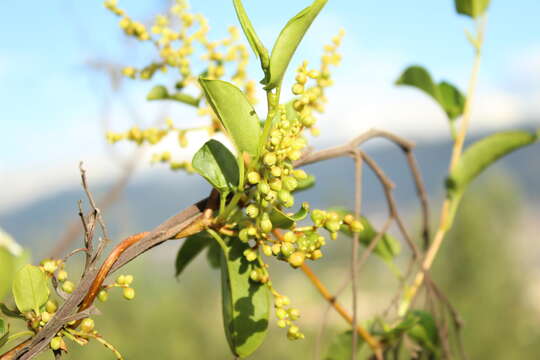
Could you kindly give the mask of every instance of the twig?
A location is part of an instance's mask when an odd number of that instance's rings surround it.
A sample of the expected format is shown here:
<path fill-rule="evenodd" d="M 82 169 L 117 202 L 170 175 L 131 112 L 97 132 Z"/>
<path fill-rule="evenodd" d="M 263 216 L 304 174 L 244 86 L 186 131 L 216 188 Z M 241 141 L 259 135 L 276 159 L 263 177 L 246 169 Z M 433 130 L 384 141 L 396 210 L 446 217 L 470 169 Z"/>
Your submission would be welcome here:
<path fill-rule="evenodd" d="M 354 232 L 352 237 L 351 271 L 351 279 L 352 287 L 351 285 L 352 297 L 352 329 L 354 330 L 357 326 L 357 257 L 359 236 L 358 232 Z M 355 170 L 355 214 L 356 219 L 360 219 L 362 194 L 362 156 L 360 152 L 356 151 L 354 156 Z M 351 359 L 356 360 L 357 340 L 357 336 L 352 336 L 352 352 Z"/>

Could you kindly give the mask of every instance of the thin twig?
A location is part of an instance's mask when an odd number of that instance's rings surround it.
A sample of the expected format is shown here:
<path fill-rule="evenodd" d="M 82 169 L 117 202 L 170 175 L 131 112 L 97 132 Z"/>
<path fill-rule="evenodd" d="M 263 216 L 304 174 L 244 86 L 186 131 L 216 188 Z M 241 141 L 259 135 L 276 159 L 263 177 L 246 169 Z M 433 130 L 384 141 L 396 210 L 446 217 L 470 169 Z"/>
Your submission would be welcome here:
<path fill-rule="evenodd" d="M 357 257 L 359 236 L 358 232 L 354 232 L 352 237 L 351 262 L 350 266 L 351 268 L 351 279 L 352 287 L 351 285 L 352 297 L 352 324 L 351 324 L 353 331 L 357 325 Z M 355 194 L 355 218 L 359 220 L 361 211 L 362 191 L 362 154 L 357 150 L 354 155 L 355 171 L 355 186 L 354 190 Z M 352 352 L 351 359 L 356 360 L 357 340 L 357 336 L 352 336 Z"/>

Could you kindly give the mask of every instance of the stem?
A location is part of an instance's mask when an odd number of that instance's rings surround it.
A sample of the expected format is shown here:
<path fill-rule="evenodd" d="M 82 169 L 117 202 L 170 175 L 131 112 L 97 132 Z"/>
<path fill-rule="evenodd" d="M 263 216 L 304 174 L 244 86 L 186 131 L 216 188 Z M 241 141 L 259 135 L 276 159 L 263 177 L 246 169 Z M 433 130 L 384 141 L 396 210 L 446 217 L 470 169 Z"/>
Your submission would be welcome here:
<path fill-rule="evenodd" d="M 336 299 L 328 290 L 320 280 L 304 262 L 300 268 L 313 284 L 319 292 L 329 303 L 350 325 L 354 322 L 351 316 Z M 360 325 L 356 325 L 356 333 L 368 344 L 378 359 L 382 359 L 382 347 L 379 341 L 374 337 L 364 328 Z"/>
<path fill-rule="evenodd" d="M 212 229 L 208 228 L 207 231 L 218 243 L 222 249 L 225 255 L 226 254 L 228 253 L 228 248 L 223 239 L 219 234 Z"/>
<path fill-rule="evenodd" d="M 399 309 L 399 314 L 404 315 L 407 311 L 412 301 L 425 278 L 425 273 L 430 269 L 437 254 L 444 240 L 446 234 L 451 227 L 454 212 L 461 197 L 451 199 L 446 197 L 442 205 L 439 225 L 433 241 L 426 253 L 420 269 L 416 275 L 412 285 L 405 293 L 405 297 Z M 460 160 L 471 117 L 472 104 L 474 95 L 476 88 L 481 59 L 481 52 L 484 39 L 486 17 L 478 20 L 477 38 L 478 42 L 475 48 L 475 56 L 470 79 L 462 118 L 460 124 L 460 128 L 454 143 L 452 154 L 449 166 L 449 172 L 452 172 Z"/>
<path fill-rule="evenodd" d="M 10 335 L 7 339 L 6 344 L 21 337 L 28 336 L 33 336 L 36 334 L 32 331 L 28 330 L 24 331 L 23 331 Z"/>

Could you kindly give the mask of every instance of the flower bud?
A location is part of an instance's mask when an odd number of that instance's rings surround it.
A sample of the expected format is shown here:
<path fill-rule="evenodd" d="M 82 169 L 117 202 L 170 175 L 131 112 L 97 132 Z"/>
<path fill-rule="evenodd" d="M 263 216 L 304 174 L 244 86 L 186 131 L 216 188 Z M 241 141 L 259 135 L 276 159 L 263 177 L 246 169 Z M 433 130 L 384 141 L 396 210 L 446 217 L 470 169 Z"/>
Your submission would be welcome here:
<path fill-rule="evenodd" d="M 260 176 L 258 172 L 252 171 L 247 174 L 247 179 L 250 184 L 255 184 L 259 183 L 260 179 Z"/>
<path fill-rule="evenodd" d="M 135 295 L 135 290 L 132 288 L 131 288 L 128 287 L 123 289 L 123 297 L 128 300 L 130 300 L 134 299 Z"/>
<path fill-rule="evenodd" d="M 95 326 L 94 320 L 90 318 L 86 318 L 82 320 L 81 325 L 81 330 L 86 333 L 88 333 L 92 332 Z"/>
<path fill-rule="evenodd" d="M 271 180 L 270 184 L 270 188 L 275 191 L 280 191 L 282 188 L 282 183 L 280 179 L 276 178 L 275 178 Z"/>
<path fill-rule="evenodd" d="M 50 313 L 46 311 L 41 313 L 41 319 L 44 323 L 48 323 L 52 317 L 51 313 Z"/>
<path fill-rule="evenodd" d="M 285 190 L 281 190 L 280 192 L 279 190 L 278 197 L 281 202 L 286 203 L 290 201 L 291 195 L 289 191 Z"/>
<path fill-rule="evenodd" d="M 281 244 L 280 244 L 277 243 L 272 245 L 272 253 L 277 256 L 281 251 Z"/>
<path fill-rule="evenodd" d="M 125 285 L 126 283 L 125 284 L 126 279 L 125 275 L 121 275 L 117 277 L 116 282 L 119 285 Z"/>
<path fill-rule="evenodd" d="M 54 273 L 55 270 L 56 272 L 57 266 L 57 265 L 55 261 L 53 260 L 47 260 L 45 261 L 44 261 L 42 266 L 45 271 L 46 272 L 50 274 Z"/>
<path fill-rule="evenodd" d="M 286 233 L 285 233 L 283 237 L 284 241 L 287 242 L 293 243 L 296 242 L 297 238 L 294 232 L 290 231 Z"/>
<path fill-rule="evenodd" d="M 68 273 L 64 270 L 59 270 L 57 274 L 57 278 L 60 282 L 64 282 L 68 277 Z"/>
<path fill-rule="evenodd" d="M 55 336 L 57 337 L 52 338 L 50 344 L 51 349 L 57 351 L 55 350 L 59 350 L 62 345 L 62 341 L 63 342 L 61 337 Z"/>
<path fill-rule="evenodd" d="M 281 307 L 276 309 L 276 317 L 281 320 L 282 320 L 289 316 L 288 315 L 287 311 Z"/>
<path fill-rule="evenodd" d="M 239 238 L 242 242 L 247 243 L 249 240 L 249 232 L 248 228 L 244 228 L 239 231 Z"/>
<path fill-rule="evenodd" d="M 323 254 L 321 250 L 317 249 L 318 250 L 314 250 L 311 254 L 311 259 L 313 260 L 317 260 L 323 257 Z"/>
<path fill-rule="evenodd" d="M 285 189 L 289 191 L 293 191 L 297 188 L 298 184 L 297 180 L 294 177 L 290 176 L 286 176 L 288 177 L 284 177 L 282 182 Z"/>
<path fill-rule="evenodd" d="M 288 313 L 291 320 L 296 320 L 300 317 L 300 313 L 298 309 L 294 308 L 292 308 L 288 310 Z"/>
<path fill-rule="evenodd" d="M 263 245 L 262 247 L 263 253 L 267 256 L 272 256 L 272 247 L 268 245 Z"/>
<path fill-rule="evenodd" d="M 73 292 L 75 287 L 73 283 L 70 281 L 65 281 L 62 286 L 62 290 L 66 292 L 67 293 L 71 293 Z"/>
<path fill-rule="evenodd" d="M 125 275 L 125 285 L 131 285 L 134 279 L 133 275 Z"/>
<path fill-rule="evenodd" d="M 273 166 L 270 170 L 271 174 L 275 177 L 280 177 L 282 173 L 282 169 L 281 168 L 277 166 Z"/>
<path fill-rule="evenodd" d="M 296 268 L 300 266 L 304 263 L 305 257 L 305 253 L 301 251 L 296 251 L 289 256 L 288 261 L 290 265 Z"/>
<path fill-rule="evenodd" d="M 265 182 L 262 182 L 258 184 L 258 191 L 263 194 L 268 194 L 270 191 L 271 190 L 269 184 Z"/>
<path fill-rule="evenodd" d="M 278 320 L 277 322 L 277 326 L 281 328 L 285 328 L 287 326 L 287 322 L 284 320 Z"/>
<path fill-rule="evenodd" d="M 307 82 L 307 76 L 303 73 L 298 73 L 295 78 L 296 82 L 303 85 Z"/>
<path fill-rule="evenodd" d="M 326 220 L 326 212 L 322 210 L 316 209 L 314 210 L 313 210 L 311 214 L 311 218 L 315 225 L 318 226 L 322 226 Z"/>
<path fill-rule="evenodd" d="M 257 252 L 252 249 L 246 249 L 243 253 L 244 256 L 247 260 L 251 262 L 257 259 Z"/>
<path fill-rule="evenodd" d="M 349 214 L 348 214 L 344 217 L 343 221 L 344 223 L 349 225 L 355 220 L 353 215 Z"/>
<path fill-rule="evenodd" d="M 297 83 L 293 85 L 292 89 L 292 93 L 295 95 L 299 95 L 304 93 L 304 86 L 302 84 L 298 83 Z"/>
<path fill-rule="evenodd" d="M 294 244 L 285 242 L 281 244 L 281 252 L 283 256 L 288 257 L 292 255 L 295 250 Z"/>
<path fill-rule="evenodd" d="M 270 152 L 264 155 L 263 160 L 264 164 L 268 166 L 272 166 L 276 164 L 277 160 L 277 158 L 275 154 Z"/>
<path fill-rule="evenodd" d="M 264 233 L 268 233 L 272 231 L 273 227 L 273 225 L 271 221 L 268 217 L 263 218 L 260 223 L 261 229 Z"/>
<path fill-rule="evenodd" d="M 250 273 L 250 279 L 255 282 L 259 282 L 261 278 L 260 272 L 256 270 L 252 270 Z"/>
<path fill-rule="evenodd" d="M 351 231 L 356 232 L 360 232 L 365 228 L 359 220 L 353 220 L 355 221 L 351 222 L 350 227 Z"/>
<path fill-rule="evenodd" d="M 49 313 L 53 314 L 54 313 L 57 311 L 58 305 L 56 301 L 57 300 L 48 300 L 45 306 L 45 310 Z"/>
<path fill-rule="evenodd" d="M 325 222 L 325 225 L 324 225 L 327 230 L 333 233 L 333 232 L 337 232 L 339 231 L 341 226 L 341 222 L 339 221 L 333 220 L 329 220 Z"/>
<path fill-rule="evenodd" d="M 101 290 L 98 295 L 98 299 L 102 302 L 106 302 L 108 298 L 108 294 L 106 290 Z"/>
<path fill-rule="evenodd" d="M 259 210 L 257 206 L 253 204 L 250 204 L 246 209 L 246 214 L 251 218 L 256 218 L 259 214 Z"/>
<path fill-rule="evenodd" d="M 301 180 L 303 180 L 307 178 L 307 174 L 304 170 L 300 169 L 298 169 L 293 171 L 293 175 L 296 179 Z"/>

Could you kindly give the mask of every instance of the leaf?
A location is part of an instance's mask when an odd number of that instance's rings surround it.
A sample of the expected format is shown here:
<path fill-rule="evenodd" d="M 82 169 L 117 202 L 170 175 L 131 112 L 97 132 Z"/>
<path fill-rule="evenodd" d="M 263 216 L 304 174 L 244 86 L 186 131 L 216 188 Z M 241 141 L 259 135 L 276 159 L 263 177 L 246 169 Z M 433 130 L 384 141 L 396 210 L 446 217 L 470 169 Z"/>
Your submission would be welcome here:
<path fill-rule="evenodd" d="M 348 330 L 344 332 L 337 335 L 332 341 L 329 347 L 326 355 L 324 359 L 327 360 L 348 360 L 352 358 L 352 338 L 353 334 L 351 330 Z M 357 335 L 357 351 L 359 351 L 363 343 L 362 339 Z"/>
<path fill-rule="evenodd" d="M 199 81 L 205 94 L 207 100 L 220 120 L 228 134 L 233 141 L 240 154 L 246 152 L 252 156 L 256 156 L 258 152 L 258 147 L 261 130 L 258 117 L 254 109 L 242 91 L 232 84 L 221 80 L 212 80 L 199 78 Z"/>
<path fill-rule="evenodd" d="M 175 265 L 176 269 L 176 277 L 178 277 L 192 260 L 199 254 L 211 243 L 212 239 L 206 232 L 201 232 L 187 238 L 183 243 L 179 250 L 177 254 Z"/>
<path fill-rule="evenodd" d="M 248 262 L 243 255 L 243 251 L 247 249 L 247 245 L 242 243 L 237 237 L 229 240 L 230 247 L 227 253 L 222 255 L 221 261 L 222 303 L 223 317 L 226 336 L 231 350 L 233 354 L 242 358 L 249 356 L 262 344 L 267 333 L 270 302 L 268 286 L 250 281 L 250 272 L 258 267 L 255 262 Z"/>
<path fill-rule="evenodd" d="M 0 247 L 0 299 L 1 301 L 8 292 L 11 287 L 13 275 L 15 271 L 15 257 L 6 249 Z"/>
<path fill-rule="evenodd" d="M 271 211 L 269 216 L 274 228 L 288 229 L 294 226 L 295 222 L 295 220 L 291 217 L 275 207 L 273 207 Z"/>
<path fill-rule="evenodd" d="M 190 95 L 182 93 L 178 93 L 170 94 L 165 86 L 161 85 L 155 85 L 150 91 L 147 95 L 147 101 L 164 100 L 173 100 L 177 101 L 196 107 L 198 107 L 200 101 Z"/>
<path fill-rule="evenodd" d="M 409 312 L 410 313 L 406 316 L 415 320 L 416 324 L 407 331 L 407 335 L 420 345 L 432 352 L 437 354 L 439 351 L 438 347 L 439 339 L 436 323 L 431 314 L 425 311 L 419 310 L 414 310 Z"/>
<path fill-rule="evenodd" d="M 307 178 L 305 179 L 298 180 L 298 184 L 296 188 L 293 192 L 298 192 L 304 190 L 306 190 L 314 186 L 316 182 L 316 178 L 312 175 L 308 174 Z"/>
<path fill-rule="evenodd" d="M 16 309 L 12 310 L 7 307 L 4 303 L 0 303 L 0 311 L 6 316 L 14 318 L 18 318 L 25 319 L 25 317 Z"/>
<path fill-rule="evenodd" d="M 459 14 L 466 15 L 471 16 L 469 17 L 475 18 L 483 14 L 487 9 L 490 3 L 490 0 L 455 0 L 455 6 L 456 10 Z"/>
<path fill-rule="evenodd" d="M 241 0 L 233 0 L 233 2 L 238 19 L 249 43 L 255 54 L 261 61 L 261 68 L 266 72 L 269 65 L 269 58 L 268 51 L 262 43 L 255 31 L 244 8 Z"/>
<path fill-rule="evenodd" d="M 195 154 L 192 161 L 193 168 L 213 186 L 221 192 L 231 191 L 237 187 L 239 182 L 239 171 L 236 159 L 232 153 L 222 144 L 218 141 L 213 139 L 206 142 Z"/>
<path fill-rule="evenodd" d="M 41 271 L 39 267 L 31 265 L 26 265 L 16 273 L 13 280 L 12 289 L 13 295 L 16 305 L 20 312 L 24 313 L 33 310 L 37 313 L 39 313 L 39 308 L 47 302 L 49 295 L 49 291 L 45 274 Z"/>
<path fill-rule="evenodd" d="M 398 240 L 389 234 L 384 234 L 372 251 L 386 261 L 391 261 L 401 252 L 401 246 Z M 378 234 L 376 230 L 367 218 L 361 215 L 360 220 L 364 228 L 359 234 L 359 242 L 363 245 L 367 247 Z M 340 216 L 344 216 L 348 214 L 352 214 L 355 212 L 339 207 L 334 207 L 327 210 L 337 212 Z M 340 231 L 348 237 L 352 237 L 354 235 L 346 225 L 342 225 Z"/>
<path fill-rule="evenodd" d="M 468 184 L 473 180 L 486 168 L 500 158 L 518 149 L 538 141 L 538 134 L 522 131 L 508 131 L 490 135 L 480 140 L 468 147 L 455 167 L 450 174 L 446 181 L 446 185 L 449 197 L 461 196 Z"/>
<path fill-rule="evenodd" d="M 4 321 L 4 320 L 0 318 L 0 348 L 7 342 L 9 334 L 9 324 Z"/>
<path fill-rule="evenodd" d="M 402 85 L 415 87 L 421 90 L 433 98 L 441 107 L 445 112 L 449 120 L 453 120 L 462 115 L 464 107 L 465 98 L 455 86 L 447 82 L 443 81 L 437 84 L 433 81 L 431 76 L 425 68 L 416 65 L 408 67 L 396 81 L 396 85 Z"/>
<path fill-rule="evenodd" d="M 288 21 L 288 22 L 282 30 L 275 43 L 271 53 L 269 70 L 261 83 L 264 84 L 267 91 L 276 88 L 281 82 L 293 55 L 302 39 L 314 20 L 328 0 L 315 0 L 312 5 L 304 9 Z"/>
<path fill-rule="evenodd" d="M 215 241 L 213 241 L 208 247 L 207 255 L 207 259 L 210 266 L 212 268 L 216 269 L 221 267 L 221 256 L 222 250 L 219 244 Z"/>
<path fill-rule="evenodd" d="M 289 215 L 288 216 L 295 221 L 300 221 L 306 218 L 309 212 L 309 209 L 310 207 L 308 202 L 303 202 L 301 208 L 295 214 Z"/>

